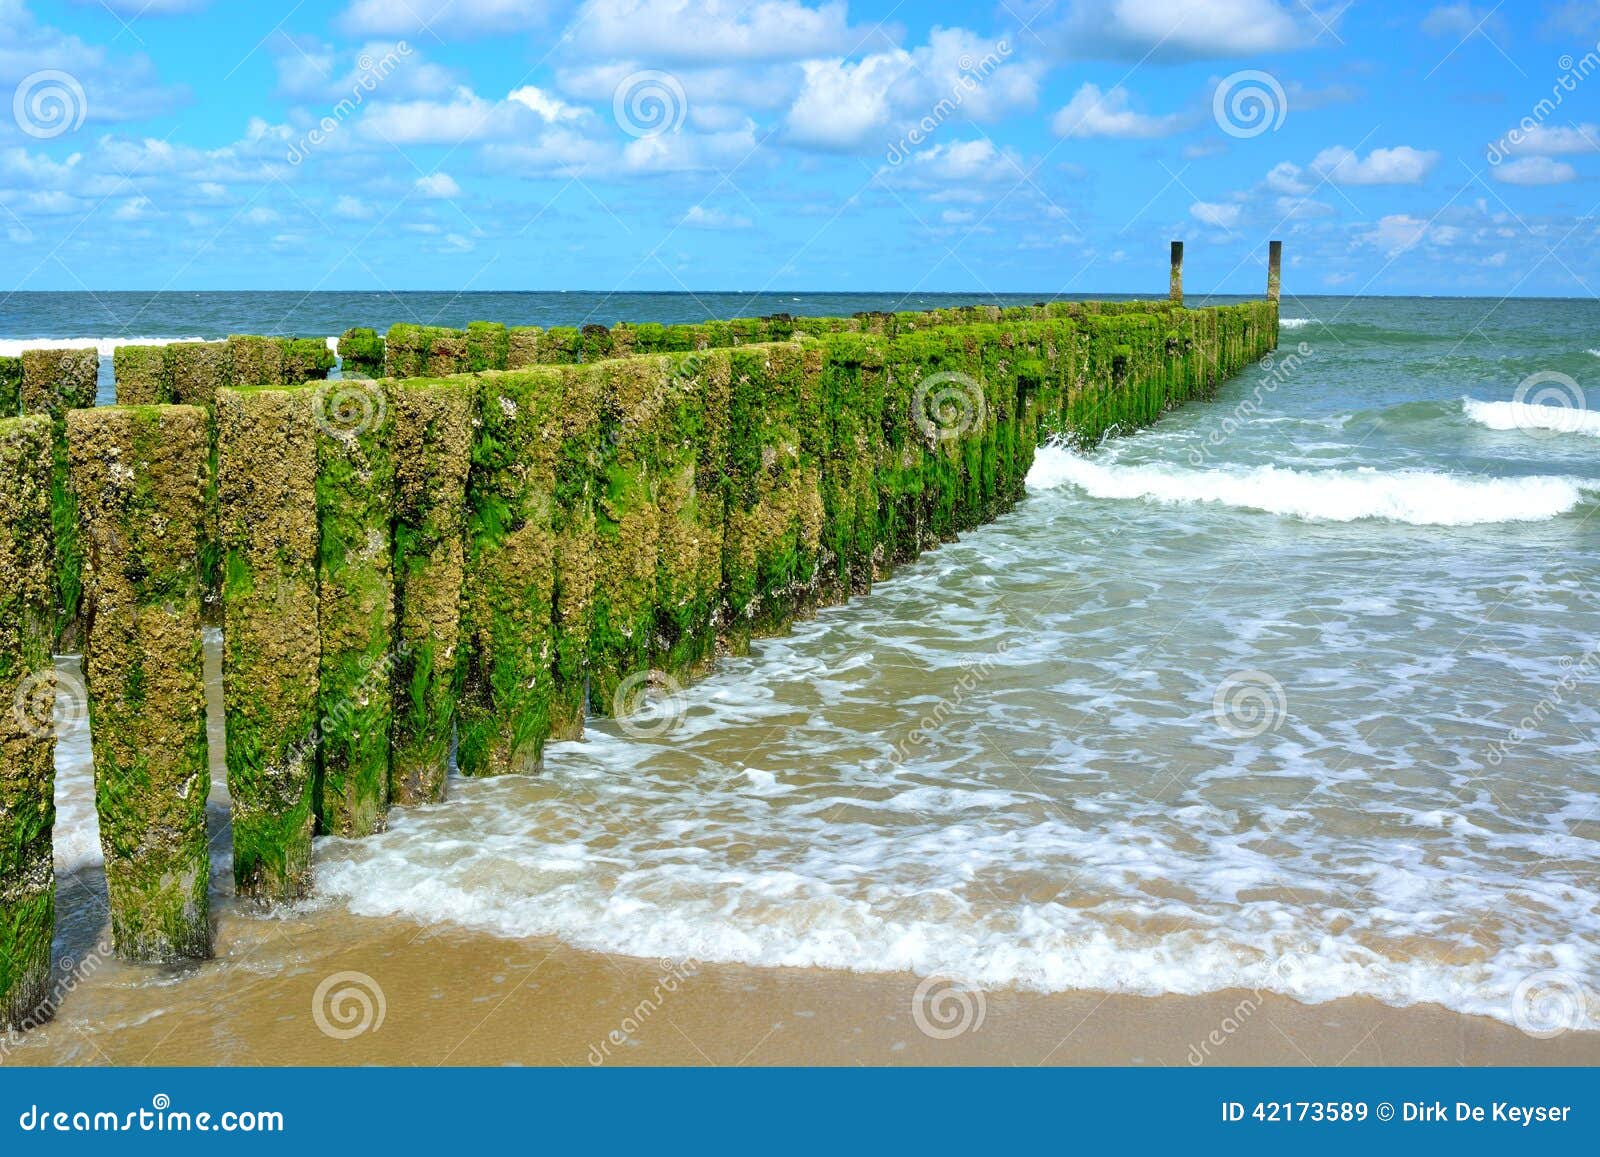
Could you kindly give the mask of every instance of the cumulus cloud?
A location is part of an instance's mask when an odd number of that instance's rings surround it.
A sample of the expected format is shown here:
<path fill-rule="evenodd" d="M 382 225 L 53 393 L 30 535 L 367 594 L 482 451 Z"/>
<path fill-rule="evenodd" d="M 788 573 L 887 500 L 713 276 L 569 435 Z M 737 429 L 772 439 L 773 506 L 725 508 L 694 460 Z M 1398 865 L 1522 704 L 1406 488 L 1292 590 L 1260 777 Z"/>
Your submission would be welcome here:
<path fill-rule="evenodd" d="M 1510 132 L 1504 140 L 1507 152 L 1528 155 L 1570 155 L 1600 152 L 1600 126 L 1588 122 L 1561 126 L 1534 125 L 1526 129 L 1515 130 L 1516 139 L 1512 142 Z"/>
<path fill-rule="evenodd" d="M 801 144 L 836 150 L 885 145 L 915 130 L 929 136 L 949 120 L 990 122 L 1035 103 L 1045 64 L 1037 59 L 1017 59 L 1010 41 L 985 39 L 966 29 L 933 29 L 926 44 L 911 50 L 900 48 L 867 55 L 854 62 L 843 58 L 803 61 L 803 83 L 785 119 L 790 140 Z"/>
<path fill-rule="evenodd" d="M 1491 168 L 1491 174 L 1497 182 L 1523 186 L 1539 186 L 1559 184 L 1577 179 L 1577 170 L 1570 164 L 1545 156 L 1530 156 L 1511 160 Z"/>
<path fill-rule="evenodd" d="M 1131 97 L 1126 88 L 1115 86 L 1104 93 L 1093 83 L 1085 83 L 1077 91 L 1069 103 L 1057 112 L 1052 121 L 1052 128 L 1057 135 L 1069 138 L 1105 137 L 1131 139 L 1150 139 L 1169 135 L 1180 127 L 1177 115 L 1156 116 L 1137 112 L 1130 107 Z"/>
<path fill-rule="evenodd" d="M 1190 206 L 1189 212 L 1192 216 L 1203 223 L 1225 229 L 1231 229 L 1240 219 L 1242 208 L 1239 204 L 1196 202 Z"/>
<path fill-rule="evenodd" d="M 1333 183 L 1343 185 L 1384 185 L 1420 183 L 1438 162 L 1438 152 L 1417 150 L 1409 146 L 1373 149 L 1364 160 L 1346 146 L 1334 146 L 1323 150 L 1312 160 L 1311 168 Z"/>
<path fill-rule="evenodd" d="M 738 0 L 586 0 L 567 30 L 577 47 L 610 57 L 644 57 L 656 62 L 797 59 L 846 53 L 859 41 L 849 30 L 845 2 L 830 2 L 814 7 L 791 0 L 760 0 L 754 4 Z"/>
<path fill-rule="evenodd" d="M 456 181 L 443 171 L 437 171 L 416 180 L 415 188 L 426 197 L 438 199 L 449 199 L 460 195 L 461 191 Z"/>
<path fill-rule="evenodd" d="M 1239 57 L 1306 47 L 1327 27 L 1336 27 L 1340 12 L 1334 5 L 1273 0 L 1071 0 L 1065 17 L 1047 34 L 1061 54 L 1074 58 L 1144 60 L 1162 62 Z"/>
<path fill-rule="evenodd" d="M 547 0 L 383 0 L 353 0 L 339 16 L 337 23 L 345 31 L 353 35 L 431 34 L 444 41 L 524 30 L 542 25 L 550 11 Z"/>
<path fill-rule="evenodd" d="M 731 214 L 697 204 L 691 207 L 680 220 L 681 225 L 692 228 L 715 230 L 749 229 L 753 223 L 747 216 Z"/>

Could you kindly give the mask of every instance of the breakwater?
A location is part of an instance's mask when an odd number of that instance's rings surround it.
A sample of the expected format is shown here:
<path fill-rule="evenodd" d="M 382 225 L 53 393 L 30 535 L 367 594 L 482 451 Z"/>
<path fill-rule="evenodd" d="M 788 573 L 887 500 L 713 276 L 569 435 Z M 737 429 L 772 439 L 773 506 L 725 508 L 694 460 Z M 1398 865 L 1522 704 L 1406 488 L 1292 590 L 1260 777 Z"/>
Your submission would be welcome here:
<path fill-rule="evenodd" d="M 1019 497 L 1035 444 L 1054 436 L 1090 444 L 1204 392 L 1276 344 L 1276 302 L 1187 311 L 1165 301 L 809 319 L 532 331 L 493 326 L 347 335 L 346 381 L 288 380 L 283 358 L 235 360 L 207 404 L 161 400 L 99 409 L 67 408 L 59 421 L 80 549 L 92 737 L 97 760 L 128 750 L 121 774 L 97 777 L 107 858 L 118 952 L 142 960 L 205 955 L 205 857 L 195 857 L 193 808 L 203 809 L 203 706 L 195 664 L 211 555 L 223 627 L 228 777 L 234 808 L 236 881 L 241 894 L 269 902 L 305 893 L 313 831 L 358 835 L 379 828 L 388 805 L 441 798 L 453 743 L 463 775 L 537 770 L 545 741 L 580 734 L 584 713 L 625 714 L 656 681 L 689 679 L 715 656 L 874 585 L 920 552 L 999 514 Z M 55 485 L 56 417 L 11 418 L 35 488 Z M 50 519 L 14 520 L 29 531 L 4 559 L 51 546 Z M 5 669 L 6 692 L 39 667 Z M 6 864 L 7 935 L 12 931 L 12 865 Z M 19 800 L 41 798 L 17 776 Z M 34 940 L 49 925 L 33 908 Z"/>

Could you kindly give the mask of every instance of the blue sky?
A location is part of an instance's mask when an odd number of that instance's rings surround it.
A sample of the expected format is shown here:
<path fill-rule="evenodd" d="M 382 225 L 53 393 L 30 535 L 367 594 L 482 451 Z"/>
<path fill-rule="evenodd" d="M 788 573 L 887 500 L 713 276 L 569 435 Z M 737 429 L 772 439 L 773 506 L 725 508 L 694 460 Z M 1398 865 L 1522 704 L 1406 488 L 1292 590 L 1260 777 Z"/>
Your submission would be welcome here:
<path fill-rule="evenodd" d="M 229 3 L 217 0 L 0 0 L 0 91 L 12 94 L 11 116 L 0 115 L 0 213 L 6 289 L 415 289 L 1161 291 L 1169 238 L 1185 239 L 1190 290 L 1260 293 L 1268 238 L 1286 241 L 1285 292 L 1593 295 L 1600 278 L 1600 0 L 1441 4 L 1327 0 L 1006 0 L 1001 5 L 794 0 L 359 0 Z"/>

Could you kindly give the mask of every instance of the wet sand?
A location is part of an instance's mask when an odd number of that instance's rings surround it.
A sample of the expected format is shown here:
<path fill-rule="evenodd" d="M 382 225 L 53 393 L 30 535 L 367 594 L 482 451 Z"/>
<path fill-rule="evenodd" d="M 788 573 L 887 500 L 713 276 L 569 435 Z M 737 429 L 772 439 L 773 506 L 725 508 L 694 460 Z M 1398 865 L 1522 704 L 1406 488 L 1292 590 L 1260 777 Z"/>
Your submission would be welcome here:
<path fill-rule="evenodd" d="M 354 917 L 328 906 L 268 917 L 242 913 L 226 901 L 218 916 L 217 960 L 169 969 L 126 965 L 106 954 L 96 871 L 65 881 L 63 933 L 56 951 L 76 966 L 61 973 L 64 998 L 54 1022 L 19 1039 L 5 1040 L 0 1060 L 11 1065 L 1088 1065 L 1484 1065 L 1600 1064 L 1600 1033 L 1574 1032 L 1539 1040 L 1503 1023 L 1428 1006 L 1396 1009 L 1362 998 L 1306 1006 L 1282 997 L 1238 991 L 1194 997 L 951 991 L 908 974 L 871 974 L 646 960 L 589 953 L 556 944 Z"/>

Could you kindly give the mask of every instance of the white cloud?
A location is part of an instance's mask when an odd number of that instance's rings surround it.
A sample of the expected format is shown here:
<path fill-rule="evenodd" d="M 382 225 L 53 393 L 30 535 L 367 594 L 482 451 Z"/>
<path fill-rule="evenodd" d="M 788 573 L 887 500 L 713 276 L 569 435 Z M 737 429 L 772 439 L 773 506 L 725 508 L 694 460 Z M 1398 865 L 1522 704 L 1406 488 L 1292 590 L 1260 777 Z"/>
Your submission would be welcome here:
<path fill-rule="evenodd" d="M 44 69 L 57 68 L 69 72 L 82 93 L 67 92 L 74 123 L 80 110 L 84 123 L 140 120 L 169 110 L 189 99 L 187 90 L 162 84 L 151 61 L 143 55 L 113 57 L 105 48 L 36 21 L 19 0 L 0 0 L 0 90 L 14 98 L 28 94 L 16 92 L 21 81 Z M 12 128 L 12 118 L 6 114 L 0 121 L 6 130 Z"/>
<path fill-rule="evenodd" d="M 1130 108 L 1130 93 L 1119 85 L 1103 93 L 1095 84 L 1085 83 L 1077 91 L 1069 103 L 1056 113 L 1051 126 L 1057 135 L 1070 138 L 1106 137 L 1130 139 L 1150 139 L 1169 135 L 1178 128 L 1179 118 L 1174 115 L 1158 116 L 1136 112 Z"/>
<path fill-rule="evenodd" d="M 1568 155 L 1600 152 L 1600 127 L 1592 122 L 1562 126 L 1534 125 L 1527 129 L 1512 130 L 1518 135 L 1514 143 L 1509 140 L 1510 133 L 1504 141 L 1509 152 L 1521 154 L 1544 155 Z"/>
<path fill-rule="evenodd" d="M 1017 59 L 1010 41 L 985 39 L 967 30 L 934 28 L 927 43 L 912 50 L 900 48 L 869 54 L 854 62 L 841 58 L 803 62 L 803 84 L 786 117 L 790 140 L 824 149 L 884 148 L 914 132 L 926 139 L 950 121 L 990 122 L 1035 103 L 1045 63 L 1037 59 Z"/>
<path fill-rule="evenodd" d="M 1373 149 L 1364 160 L 1346 146 L 1335 146 L 1322 150 L 1312 161 L 1311 168 L 1333 183 L 1343 185 L 1419 184 L 1439 160 L 1439 153 L 1418 150 L 1408 146 Z"/>
<path fill-rule="evenodd" d="M 549 13 L 545 0 L 353 0 L 338 18 L 340 28 L 354 35 L 424 34 L 446 40 L 523 30 L 541 25 Z"/>
<path fill-rule="evenodd" d="M 1225 229 L 1229 229 L 1239 222 L 1242 209 L 1238 204 L 1195 202 L 1190 207 L 1190 214 L 1203 223 Z"/>
<path fill-rule="evenodd" d="M 1061 53 L 1074 58 L 1106 58 L 1161 62 L 1240 57 L 1304 47 L 1314 42 L 1325 25 L 1336 28 L 1339 11 L 1331 6 L 1279 0 L 1073 0 L 1063 21 L 1051 33 Z"/>
<path fill-rule="evenodd" d="M 356 197 L 348 195 L 341 195 L 333 206 L 332 212 L 335 217 L 347 220 L 368 220 L 374 215 L 374 209 L 370 206 Z"/>
<path fill-rule="evenodd" d="M 655 62 L 793 59 L 828 56 L 849 51 L 860 42 L 849 34 L 846 3 L 831 2 L 812 7 L 794 0 L 760 0 L 754 4 L 738 0 L 586 0 L 567 30 L 578 46 L 598 54 L 615 57 L 643 57 Z"/>
<path fill-rule="evenodd" d="M 934 195 L 931 200 L 954 199 L 979 203 L 991 199 L 989 194 L 976 192 L 977 187 L 999 184 L 1015 186 L 1027 171 L 1020 157 L 1011 150 L 1001 150 L 988 138 L 936 144 L 915 150 L 899 165 L 881 167 L 875 175 L 876 182 L 925 189 L 956 185 L 972 192 L 971 196 L 951 198 Z"/>
<path fill-rule="evenodd" d="M 1551 185 L 1569 182 L 1577 178 L 1577 171 L 1571 164 L 1553 159 L 1547 156 L 1530 156 L 1511 160 L 1491 168 L 1490 173 L 1497 182 L 1523 186 L 1536 186 Z"/>
<path fill-rule="evenodd" d="M 752 224 L 749 218 L 741 215 L 725 213 L 719 210 L 706 208 L 698 204 L 691 207 L 680 220 L 681 224 L 688 227 L 713 230 L 749 229 Z"/>
<path fill-rule="evenodd" d="M 1304 179 L 1303 171 L 1292 162 L 1284 161 L 1275 166 L 1268 173 L 1265 179 L 1266 186 L 1273 192 L 1294 196 L 1311 192 L 1312 185 Z"/>
<path fill-rule="evenodd" d="M 292 100 L 336 102 L 347 99 L 364 104 L 381 93 L 390 99 L 436 95 L 450 91 L 457 83 L 451 70 L 423 59 L 421 53 L 405 42 L 370 41 L 354 49 L 338 49 L 309 37 L 284 36 L 274 39 L 273 46 L 278 92 Z"/>
<path fill-rule="evenodd" d="M 1426 14 L 1420 26 L 1424 33 L 1431 36 L 1465 38 L 1485 24 L 1492 13 L 1493 9 L 1479 9 L 1467 3 L 1454 3 L 1435 7 Z"/>
<path fill-rule="evenodd" d="M 889 138 L 892 107 L 889 97 L 890 87 L 912 68 L 911 54 L 898 50 L 891 53 L 872 54 L 853 64 L 840 59 L 805 62 L 805 86 L 789 111 L 786 122 L 791 137 L 798 142 L 829 148 L 846 149 L 864 144 L 875 132 Z"/>
<path fill-rule="evenodd" d="M 1427 221 L 1405 214 L 1394 214 L 1382 217 L 1374 228 L 1361 236 L 1362 240 L 1377 247 L 1389 256 L 1394 256 L 1415 246 L 1427 236 L 1428 226 Z"/>
<path fill-rule="evenodd" d="M 533 110 L 521 101 L 490 101 L 463 86 L 457 89 L 449 100 L 386 101 L 369 105 L 357 123 L 362 133 L 396 144 L 457 144 L 473 141 L 523 137 L 539 122 Z"/>
<path fill-rule="evenodd" d="M 522 105 L 533 112 L 548 124 L 579 121 L 589 114 L 589 110 L 579 106 L 569 105 L 558 98 L 536 87 L 530 85 L 518 88 L 509 93 L 507 99 Z"/>
<path fill-rule="evenodd" d="M 443 171 L 437 171 L 416 180 L 415 188 L 426 197 L 440 199 L 449 199 L 460 195 L 460 187 L 453 178 Z"/>

